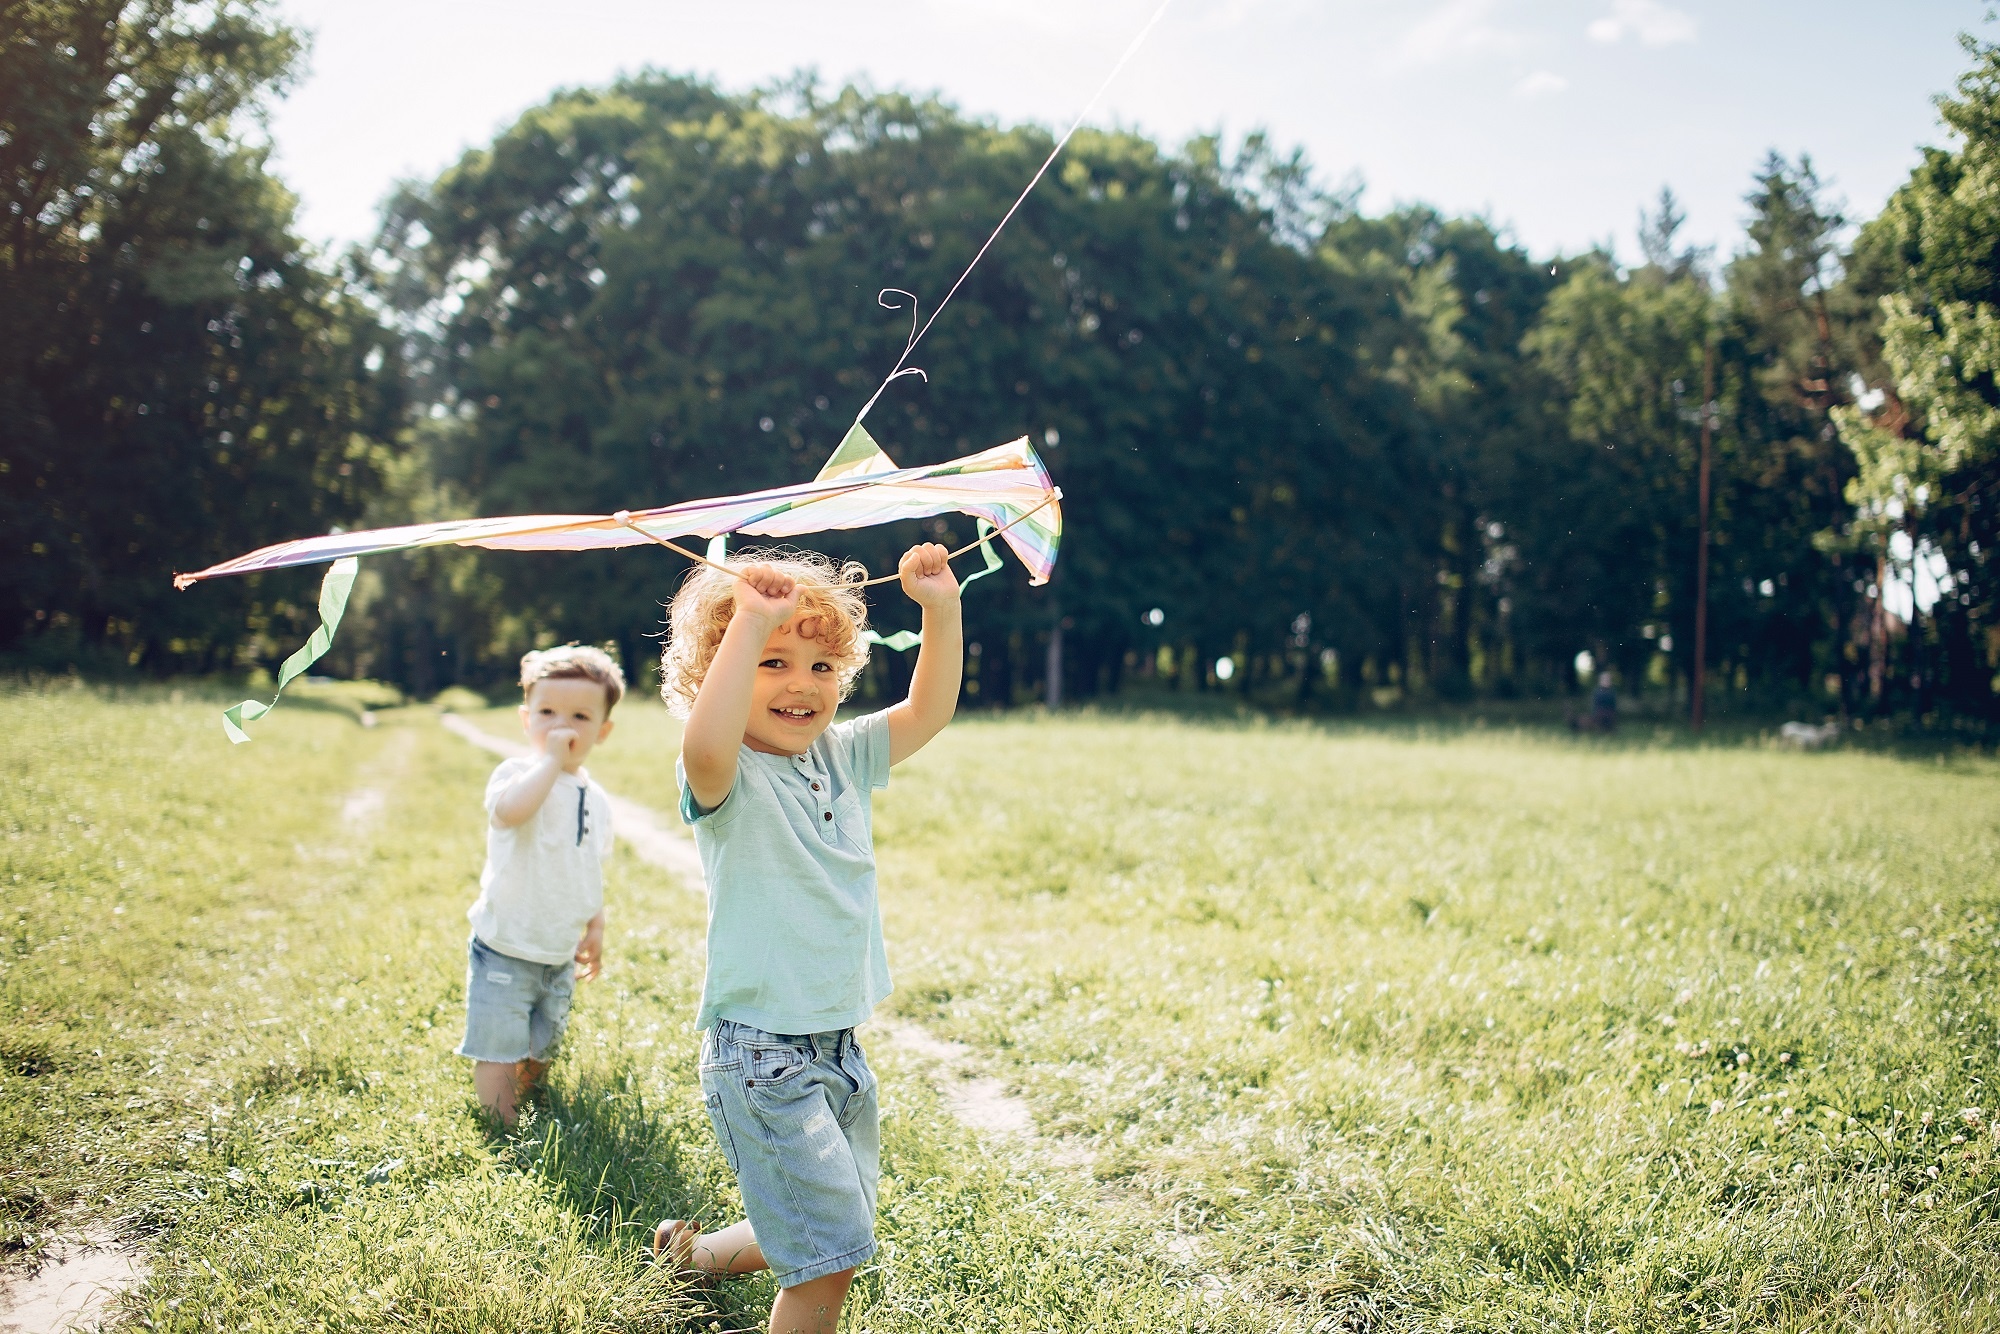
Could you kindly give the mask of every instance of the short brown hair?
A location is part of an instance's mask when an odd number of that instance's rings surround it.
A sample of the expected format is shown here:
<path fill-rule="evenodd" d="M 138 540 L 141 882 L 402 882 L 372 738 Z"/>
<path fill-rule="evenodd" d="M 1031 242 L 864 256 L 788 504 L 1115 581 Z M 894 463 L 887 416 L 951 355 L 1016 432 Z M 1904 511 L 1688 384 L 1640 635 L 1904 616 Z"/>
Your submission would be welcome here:
<path fill-rule="evenodd" d="M 602 648 L 572 644 L 528 652 L 521 658 L 520 683 L 525 695 L 536 682 L 552 679 L 586 679 L 600 684 L 605 691 L 607 715 L 621 700 L 625 690 L 625 680 L 617 661 Z"/>
<path fill-rule="evenodd" d="M 799 586 L 799 614 L 820 619 L 813 638 L 836 666 L 839 698 L 845 699 L 868 660 L 866 603 L 860 588 L 867 577 L 865 568 L 854 562 L 837 565 L 823 554 L 786 548 L 751 549 L 732 554 L 727 563 L 734 570 L 761 563 L 792 577 Z M 687 717 L 734 611 L 734 576 L 707 566 L 694 566 L 669 606 L 669 639 L 661 660 L 661 695 L 675 717 Z"/>

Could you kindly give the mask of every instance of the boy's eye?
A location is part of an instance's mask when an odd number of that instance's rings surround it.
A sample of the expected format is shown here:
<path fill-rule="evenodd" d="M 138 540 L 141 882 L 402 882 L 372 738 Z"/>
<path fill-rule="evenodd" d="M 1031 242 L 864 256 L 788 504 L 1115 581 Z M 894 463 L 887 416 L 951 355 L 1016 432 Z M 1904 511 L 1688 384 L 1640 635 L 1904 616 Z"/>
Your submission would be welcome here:
<path fill-rule="evenodd" d="M 822 662 L 814 663 L 813 670 L 816 672 L 831 672 L 833 669 L 831 663 Z"/>
<path fill-rule="evenodd" d="M 760 665 L 760 667 L 783 670 L 787 665 L 783 659 L 771 658 L 763 661 Z"/>

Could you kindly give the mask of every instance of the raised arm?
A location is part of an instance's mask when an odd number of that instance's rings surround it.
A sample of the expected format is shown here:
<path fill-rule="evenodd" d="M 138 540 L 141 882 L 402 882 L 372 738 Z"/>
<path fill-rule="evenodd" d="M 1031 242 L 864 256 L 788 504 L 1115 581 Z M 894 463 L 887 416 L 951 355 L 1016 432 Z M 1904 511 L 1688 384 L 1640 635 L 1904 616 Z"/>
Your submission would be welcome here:
<path fill-rule="evenodd" d="M 799 592 L 793 579 L 763 564 L 746 567 L 734 584 L 735 607 L 730 623 L 703 678 L 682 733 L 682 766 L 695 801 L 706 810 L 719 806 L 733 787 L 739 754 L 750 715 L 758 663 L 769 638 L 796 612 Z"/>
<path fill-rule="evenodd" d="M 963 637 L 959 586 L 949 567 L 944 546 L 925 543 L 906 552 L 899 566 L 902 588 L 922 609 L 922 640 L 907 699 L 888 710 L 891 764 L 899 763 L 916 753 L 946 726 L 954 715 L 960 691 L 963 656 Z"/>
<path fill-rule="evenodd" d="M 548 731 L 543 743 L 544 749 L 536 756 L 533 765 L 513 780 L 496 801 L 492 816 L 493 824 L 503 828 L 517 827 L 535 814 L 546 800 L 562 768 L 568 761 L 577 734 L 573 729 L 560 727 Z"/>

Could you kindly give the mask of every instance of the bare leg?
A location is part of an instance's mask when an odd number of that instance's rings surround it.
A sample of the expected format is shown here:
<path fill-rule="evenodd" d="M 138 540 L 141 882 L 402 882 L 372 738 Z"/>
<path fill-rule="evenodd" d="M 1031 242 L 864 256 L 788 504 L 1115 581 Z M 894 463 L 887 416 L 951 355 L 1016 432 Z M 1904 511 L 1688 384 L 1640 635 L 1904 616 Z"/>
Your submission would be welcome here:
<path fill-rule="evenodd" d="M 656 1256 L 672 1259 L 677 1268 L 707 1275 L 729 1275 L 755 1272 L 769 1267 L 756 1241 L 752 1225 L 746 1220 L 714 1233 L 703 1233 L 696 1222 L 666 1219 L 657 1226 L 653 1249 Z"/>
<path fill-rule="evenodd" d="M 670 1258 L 679 1270 L 708 1275 L 743 1274 L 769 1267 L 755 1239 L 753 1226 L 746 1220 L 712 1234 L 701 1232 L 698 1223 L 669 1219 L 657 1225 L 653 1249 L 656 1256 Z M 841 1311 L 855 1271 L 848 1269 L 781 1290 L 773 1306 L 768 1328 L 771 1334 L 835 1334 Z"/>
<path fill-rule="evenodd" d="M 854 1269 L 848 1269 L 781 1290 L 773 1306 L 769 1327 L 770 1334 L 835 1334 L 844 1301 L 854 1276 Z"/>
<path fill-rule="evenodd" d="M 503 1125 L 512 1127 L 516 1120 L 516 1104 L 520 1089 L 517 1063 L 476 1061 L 474 1068 L 475 1092 L 482 1106 L 498 1118 Z"/>

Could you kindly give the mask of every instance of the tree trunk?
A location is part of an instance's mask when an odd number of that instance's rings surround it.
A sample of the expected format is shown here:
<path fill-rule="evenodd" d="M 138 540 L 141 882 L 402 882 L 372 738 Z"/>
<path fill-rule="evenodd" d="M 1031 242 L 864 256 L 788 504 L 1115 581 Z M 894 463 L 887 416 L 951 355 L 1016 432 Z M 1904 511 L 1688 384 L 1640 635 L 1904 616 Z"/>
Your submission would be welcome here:
<path fill-rule="evenodd" d="M 411 602 L 414 613 L 409 619 L 408 648 L 408 680 L 411 693 L 418 699 L 429 699 L 437 693 L 437 648 L 432 632 L 431 618 L 428 614 L 428 587 L 418 587 Z"/>
<path fill-rule="evenodd" d="M 1872 600 L 1869 642 L 1868 696 L 1871 714 L 1879 714 L 1883 708 L 1884 683 L 1887 667 L 1887 632 L 1885 599 L 1886 559 L 1878 554 Z"/>
<path fill-rule="evenodd" d="M 987 644 L 982 655 L 982 688 L 984 701 L 992 707 L 1004 709 L 1011 706 L 1016 678 L 1014 657 L 1019 635 L 1009 634 Z"/>
<path fill-rule="evenodd" d="M 1045 656 L 1045 683 L 1044 700 L 1047 707 L 1052 710 L 1061 707 L 1063 694 L 1062 689 L 1064 665 L 1063 632 L 1061 621 L 1057 620 L 1049 632 Z"/>

